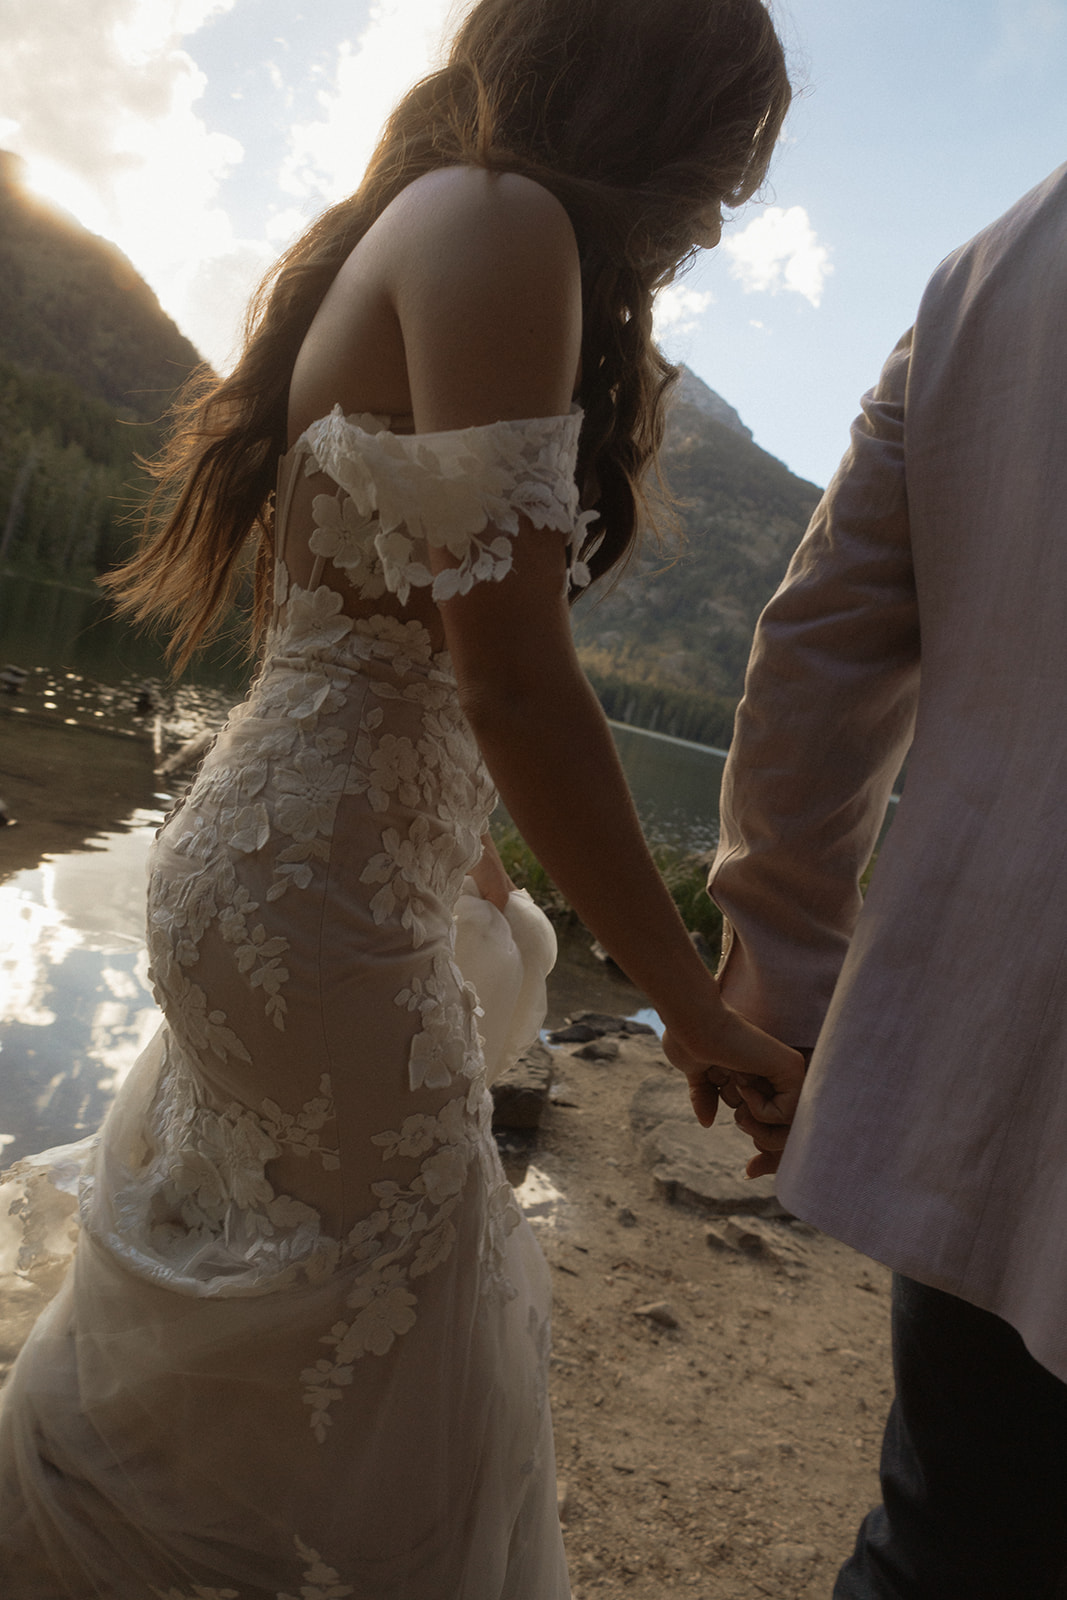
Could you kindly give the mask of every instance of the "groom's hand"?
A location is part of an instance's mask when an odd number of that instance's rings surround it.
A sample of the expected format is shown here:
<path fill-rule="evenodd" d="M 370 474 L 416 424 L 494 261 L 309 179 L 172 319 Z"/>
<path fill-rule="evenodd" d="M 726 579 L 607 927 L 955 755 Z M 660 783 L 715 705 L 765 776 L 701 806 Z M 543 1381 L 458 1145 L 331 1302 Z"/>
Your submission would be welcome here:
<path fill-rule="evenodd" d="M 745 1099 L 734 1111 L 735 1124 L 752 1140 L 757 1152 L 746 1164 L 746 1174 L 750 1178 L 774 1174 L 777 1170 L 789 1135 L 789 1127 L 761 1121 L 751 1110 Z"/>
<path fill-rule="evenodd" d="M 734 1115 L 735 1124 L 755 1143 L 757 1154 L 747 1163 L 746 1172 L 750 1178 L 773 1174 L 777 1171 L 787 1140 L 791 1123 L 784 1125 L 778 1120 L 773 1086 L 764 1080 L 754 1079 L 740 1087 Z M 803 1060 L 805 1073 L 812 1054 L 811 1049 L 802 1049 L 797 1052 Z"/>
<path fill-rule="evenodd" d="M 720 1097 L 737 1111 L 747 1106 L 755 1115 L 756 1123 L 774 1128 L 784 1146 L 784 1135 L 791 1123 L 804 1077 L 805 1064 L 802 1055 L 766 1035 L 736 1013 L 724 1008 L 713 1038 L 698 1051 L 680 1039 L 669 1026 L 663 1036 L 663 1047 L 669 1061 L 686 1076 L 692 1105 L 698 1121 L 706 1128 L 714 1122 Z"/>

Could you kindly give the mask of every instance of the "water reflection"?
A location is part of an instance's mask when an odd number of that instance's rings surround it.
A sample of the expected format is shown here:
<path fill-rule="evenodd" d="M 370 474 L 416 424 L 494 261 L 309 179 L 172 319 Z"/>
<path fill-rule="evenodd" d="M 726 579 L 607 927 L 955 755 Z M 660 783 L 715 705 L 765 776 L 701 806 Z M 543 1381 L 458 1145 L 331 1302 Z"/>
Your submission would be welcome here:
<path fill-rule="evenodd" d="M 167 676 L 162 645 L 153 635 L 136 629 L 116 616 L 110 603 L 102 593 L 5 573 L 0 584 L 0 641 L 4 660 L 25 668 L 44 666 L 110 685 L 135 684 L 146 678 L 164 682 Z M 221 686 L 241 694 L 248 679 L 248 665 L 244 657 L 245 637 L 239 634 L 210 646 L 191 668 L 185 680 Z"/>
<path fill-rule="evenodd" d="M 0 1122 L 6 1161 L 92 1131 L 99 1125 L 116 1090 L 158 1023 L 159 1015 L 150 995 L 143 939 L 145 855 L 162 815 L 154 811 L 137 811 L 128 820 L 128 830 L 104 833 L 92 849 L 44 858 L 38 866 L 18 872 L 0 886 Z"/>
<path fill-rule="evenodd" d="M 566 1219 L 567 1203 L 564 1195 L 543 1171 L 532 1165 L 527 1170 L 522 1183 L 516 1187 L 516 1197 L 526 1217 L 541 1227 L 556 1228 Z"/>
<path fill-rule="evenodd" d="M 611 728 L 634 800 L 647 835 L 692 852 L 714 850 L 719 836 L 718 798 L 725 756 L 723 751 L 612 722 Z"/>

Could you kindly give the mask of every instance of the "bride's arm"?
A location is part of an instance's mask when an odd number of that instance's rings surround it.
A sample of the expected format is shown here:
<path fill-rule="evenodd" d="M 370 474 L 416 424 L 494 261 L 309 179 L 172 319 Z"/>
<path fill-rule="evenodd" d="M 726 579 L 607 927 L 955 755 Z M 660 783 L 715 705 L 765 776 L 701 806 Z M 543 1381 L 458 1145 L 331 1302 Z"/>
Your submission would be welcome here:
<path fill-rule="evenodd" d="M 485 582 L 439 606 L 464 708 L 505 804 L 528 844 L 585 923 L 634 983 L 649 995 L 666 1025 L 702 1120 L 711 1121 L 717 1100 L 711 1083 L 726 1070 L 769 1078 L 777 1090 L 773 1108 L 764 1106 L 766 1120 L 789 1121 L 802 1078 L 800 1058 L 726 1008 L 650 858 L 605 718 L 576 658 L 564 589 L 565 549 L 561 536 L 526 525 L 516 539 L 513 568 L 501 582 Z M 577 250 L 566 214 L 554 199 L 529 180 L 453 172 L 441 186 L 442 209 L 424 221 L 421 252 L 408 253 L 397 283 L 395 302 L 405 347 L 418 432 L 567 412 L 580 348 L 581 302 Z"/>
<path fill-rule="evenodd" d="M 502 911 L 506 908 L 511 893 L 515 887 L 508 875 L 490 834 L 486 833 L 482 838 L 482 856 L 478 863 L 471 869 L 470 874 L 481 896 Z"/>

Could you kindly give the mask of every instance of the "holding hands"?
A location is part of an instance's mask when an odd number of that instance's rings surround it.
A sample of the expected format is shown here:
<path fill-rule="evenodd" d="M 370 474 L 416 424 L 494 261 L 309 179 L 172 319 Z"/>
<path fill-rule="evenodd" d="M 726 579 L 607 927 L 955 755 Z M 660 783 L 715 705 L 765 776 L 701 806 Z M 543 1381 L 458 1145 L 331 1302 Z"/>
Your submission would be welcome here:
<path fill-rule="evenodd" d="M 804 1055 L 770 1037 L 720 1001 L 710 1029 L 701 1040 L 668 1025 L 662 1041 L 668 1060 L 686 1075 L 693 1109 L 702 1127 L 710 1127 L 715 1119 L 720 1098 L 734 1110 L 736 1124 L 752 1139 L 757 1151 L 746 1167 L 749 1178 L 776 1172 L 803 1085 L 805 1069 Z"/>

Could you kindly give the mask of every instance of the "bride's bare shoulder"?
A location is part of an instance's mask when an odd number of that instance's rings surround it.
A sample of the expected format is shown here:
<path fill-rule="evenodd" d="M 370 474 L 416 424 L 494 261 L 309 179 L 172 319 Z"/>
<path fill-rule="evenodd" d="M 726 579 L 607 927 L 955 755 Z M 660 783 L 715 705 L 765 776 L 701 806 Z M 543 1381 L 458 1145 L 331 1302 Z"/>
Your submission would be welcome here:
<path fill-rule="evenodd" d="M 540 253 L 578 254 L 573 227 L 563 204 L 541 184 L 522 174 L 510 172 L 492 172 L 466 165 L 436 169 L 414 180 L 396 197 L 381 220 L 411 236 L 411 243 L 423 240 L 437 248 L 456 249 L 470 259 L 472 244 L 529 247 L 533 242 Z"/>
<path fill-rule="evenodd" d="M 574 231 L 562 204 L 539 184 L 521 175 L 452 167 L 423 176 L 399 195 L 383 279 L 402 334 L 413 410 L 420 431 L 472 425 L 508 417 L 556 415 L 567 410 L 576 381 L 582 326 L 580 261 Z"/>
<path fill-rule="evenodd" d="M 339 402 L 345 410 L 414 415 L 420 431 L 566 411 L 575 385 L 581 339 L 581 274 L 575 234 L 563 205 L 541 185 L 521 175 L 453 166 L 426 173 L 401 190 L 357 244 L 332 285 L 297 358 L 291 388 L 291 436 Z"/>
<path fill-rule="evenodd" d="M 560 201 L 537 182 L 516 173 L 494 173 L 471 167 L 450 167 L 424 174 L 400 193 L 380 219 L 382 260 L 394 305 L 403 318 L 431 301 L 440 312 L 468 300 L 489 304 L 502 298 L 555 304 L 558 313 L 564 302 L 580 296 L 580 269 L 578 248 L 570 218 Z"/>

